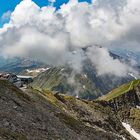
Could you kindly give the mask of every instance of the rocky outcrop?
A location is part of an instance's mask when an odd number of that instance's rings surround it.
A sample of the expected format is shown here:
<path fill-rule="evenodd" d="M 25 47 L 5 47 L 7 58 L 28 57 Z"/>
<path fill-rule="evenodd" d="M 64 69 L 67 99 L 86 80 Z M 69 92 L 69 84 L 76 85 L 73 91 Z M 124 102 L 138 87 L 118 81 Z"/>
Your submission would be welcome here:
<path fill-rule="evenodd" d="M 104 105 L 108 106 L 109 105 L 113 110 L 118 117 L 121 121 L 121 122 L 125 122 L 130 124 L 139 134 L 140 132 L 140 106 L 139 108 L 140 104 L 140 85 L 138 85 L 138 86 L 131 90 L 105 103 L 107 104 Z"/>
<path fill-rule="evenodd" d="M 31 89 L 27 89 L 25 93 L 19 89 L 6 81 L 0 81 L 0 139 L 3 140 L 53 140 L 57 139 L 64 140 L 86 140 L 84 139 L 91 140 L 115 140 L 113 139 L 120 140 L 126 138 L 127 140 L 131 140 L 135 139 L 124 129 L 119 119 L 115 114 L 113 110 L 110 106 L 106 106 L 102 103 L 77 99 L 76 98 L 59 94 L 54 95 L 48 91 L 41 92 L 37 90 Z"/>
<path fill-rule="evenodd" d="M 129 108 L 134 107 L 135 107 L 140 105 L 140 91 L 139 93 L 140 89 L 140 86 L 136 87 L 136 89 L 131 90 L 124 94 L 120 95 L 120 96 L 113 99 L 108 102 L 111 107 L 115 110 L 119 110 L 126 107 L 131 107 Z"/>

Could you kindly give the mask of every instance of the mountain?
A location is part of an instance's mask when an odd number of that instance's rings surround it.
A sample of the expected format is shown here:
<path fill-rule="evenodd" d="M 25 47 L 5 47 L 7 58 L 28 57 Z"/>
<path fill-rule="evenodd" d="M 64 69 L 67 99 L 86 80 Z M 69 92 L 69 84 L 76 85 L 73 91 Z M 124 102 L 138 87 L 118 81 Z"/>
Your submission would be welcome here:
<path fill-rule="evenodd" d="M 41 66 L 45 66 L 46 65 L 40 62 L 32 61 L 28 59 L 24 59 L 24 58 L 22 59 L 18 58 L 8 59 L 0 58 L 0 63 L 1 61 L 0 66 L 0 71 L 4 72 L 8 72 L 19 73 L 26 69 L 28 69 L 37 68 Z"/>
<path fill-rule="evenodd" d="M 127 77 L 117 77 L 110 75 L 108 75 L 98 76 L 96 70 L 88 60 L 84 62 L 85 64 L 83 67 L 83 71 L 79 73 L 74 72 L 68 67 L 51 67 L 46 71 L 42 73 L 35 77 L 33 83 L 30 85 L 37 89 L 51 90 L 51 91 L 64 93 L 65 94 L 77 96 L 80 98 L 85 99 L 95 99 L 103 95 L 122 84 L 132 80 L 133 78 L 128 75 Z"/>
<path fill-rule="evenodd" d="M 128 59 L 126 60 L 131 60 L 131 59 L 136 61 L 138 63 L 136 64 L 140 66 L 140 57 L 139 52 L 134 51 L 125 49 L 123 50 L 122 48 L 121 50 L 113 51 L 111 51 L 115 53 L 113 54 L 117 54 L 122 57 Z"/>
<path fill-rule="evenodd" d="M 71 95 L 78 96 L 81 98 L 95 98 L 102 95 L 100 89 L 97 88 L 94 82 L 89 78 L 88 78 L 86 73 L 79 73 L 73 74 L 73 72 L 70 68 L 62 67 L 53 67 L 35 77 L 32 84 L 31 85 L 33 88 L 46 90 L 50 90 L 54 92 L 62 92 L 60 93 Z"/>
<path fill-rule="evenodd" d="M 14 58 L 14 59 L 5 61 L 5 64 L 0 67 L 0 71 L 12 72 L 18 74 L 22 75 L 26 75 L 35 77 L 33 82 L 31 86 L 38 89 L 50 90 L 54 92 L 60 92 L 64 94 L 73 95 L 83 99 L 91 99 L 89 100 L 95 99 L 107 93 L 117 87 L 121 85 L 134 79 L 130 74 L 128 76 L 124 77 L 119 77 L 111 75 L 106 75 L 98 76 L 97 72 L 95 68 L 89 59 L 84 60 L 83 63 L 83 70 L 78 72 L 72 70 L 69 65 L 65 66 L 58 66 L 56 67 L 52 66 L 48 66 L 48 65 L 26 59 L 25 59 Z M 124 59 L 118 55 L 114 53 L 110 52 L 110 56 L 114 59 L 118 59 L 122 61 L 124 61 Z M 86 51 L 86 49 L 83 50 Z"/>
<path fill-rule="evenodd" d="M 118 119 L 119 117 L 122 122 L 125 122 L 125 124 L 129 124 L 136 132 L 140 134 L 140 84 L 140 80 L 137 80 L 133 81 L 123 85 L 120 87 L 112 91 L 106 95 L 99 99 L 103 101 L 103 102 L 105 101 L 107 106 L 110 106 L 114 110 L 117 115 Z M 139 136 L 138 140 L 139 140 L 140 136 L 139 134 Z"/>
<path fill-rule="evenodd" d="M 103 96 L 98 99 L 103 100 L 104 100 L 108 101 L 121 95 L 126 94 L 124 93 L 128 92 L 136 87 L 140 84 L 140 80 L 134 80 L 132 81 L 131 81 L 122 85 L 119 87 L 115 89 L 114 89 L 110 92 Z"/>
<path fill-rule="evenodd" d="M 135 140 L 135 138 L 127 132 L 125 128 L 122 123 L 123 118 L 117 113 L 114 102 L 111 106 L 111 102 L 101 101 L 89 101 L 85 100 L 77 99 L 71 96 L 60 94 L 53 94 L 49 91 L 40 91 L 32 88 L 28 89 L 22 91 L 10 83 L 6 81 L 0 80 L 0 108 L 1 112 L 0 115 L 0 139 L 5 140 L 31 140 L 35 139 L 40 140 L 52 140 L 56 139 L 83 140 L 87 139 L 90 140 L 125 140 L 123 139 L 130 140 Z M 133 101 L 127 100 L 126 106 L 130 108 L 130 109 L 136 105 L 129 103 Z M 136 98 L 132 98 L 134 103 Z M 129 118 L 133 120 L 134 116 Z M 124 103 L 126 101 L 121 98 Z M 120 107 L 124 107 L 123 103 Z M 138 123 L 137 128 L 140 126 Z M 140 89 L 138 89 L 138 90 L 140 94 Z M 138 119 L 136 115 L 135 118 Z"/>

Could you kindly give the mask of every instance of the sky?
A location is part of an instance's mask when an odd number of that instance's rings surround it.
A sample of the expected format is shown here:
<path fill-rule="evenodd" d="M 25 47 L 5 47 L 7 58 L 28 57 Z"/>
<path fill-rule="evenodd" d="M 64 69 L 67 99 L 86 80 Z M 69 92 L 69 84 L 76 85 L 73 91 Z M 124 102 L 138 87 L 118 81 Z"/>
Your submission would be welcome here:
<path fill-rule="evenodd" d="M 1 6 L 1 17 L 2 25 L 0 29 L 0 56 L 7 58 L 19 57 L 22 58 L 27 58 L 40 61 L 48 64 L 57 66 L 60 65 L 70 64 L 72 68 L 76 71 L 81 71 L 84 59 L 90 59 L 92 63 L 97 70 L 98 75 L 110 74 L 118 76 L 124 76 L 131 72 L 135 72 L 131 66 L 134 66 L 136 62 L 131 60 L 131 65 L 120 61 L 121 60 L 114 60 L 109 54 L 109 50 L 118 49 L 132 50 L 136 52 L 140 53 L 140 0 L 93 0 L 90 2 L 78 2 L 78 0 L 70 0 L 64 4 L 60 7 L 60 1 L 50 0 L 53 4 L 46 1 L 41 0 L 42 3 L 38 2 L 41 1 L 25 0 L 20 2 L 12 0 L 13 4 L 6 6 L 6 4 L 2 3 L 5 6 Z M 83 52 L 83 48 L 87 48 L 85 53 Z M 12 7 L 5 8 L 9 6 Z"/>

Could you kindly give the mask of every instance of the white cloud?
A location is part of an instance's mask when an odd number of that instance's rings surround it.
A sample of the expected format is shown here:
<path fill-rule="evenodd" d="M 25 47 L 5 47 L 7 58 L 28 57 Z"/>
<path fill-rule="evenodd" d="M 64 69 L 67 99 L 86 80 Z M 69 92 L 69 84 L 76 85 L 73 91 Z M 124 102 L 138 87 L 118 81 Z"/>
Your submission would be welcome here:
<path fill-rule="evenodd" d="M 90 59 L 92 62 L 95 68 L 97 69 L 98 75 L 102 75 L 109 74 L 114 75 L 114 74 L 120 77 L 127 76 L 130 71 L 136 73 L 137 73 L 136 71 L 129 66 L 123 63 L 119 60 L 117 59 L 113 59 L 110 55 L 107 49 L 105 48 L 100 48 L 96 46 L 94 47 L 92 47 L 88 48 L 87 54 Z"/>
<path fill-rule="evenodd" d="M 1 50 L 0 55 L 3 55 L 7 57 L 12 57 L 16 56 L 21 57 L 28 57 L 32 59 L 37 59 L 47 63 L 56 65 L 65 64 L 71 61 L 73 67 L 78 70 L 79 66 L 81 69 L 81 64 L 85 56 L 81 52 L 81 48 L 89 46 L 93 46 L 88 51 L 88 56 L 92 61 L 98 71 L 98 75 L 110 73 L 119 76 L 126 75 L 128 71 L 133 70 L 118 60 L 114 60 L 110 57 L 107 49 L 98 49 L 93 45 L 98 44 L 107 47 L 130 47 L 136 49 L 140 51 L 139 45 L 140 43 L 140 12 L 139 8 L 140 4 L 139 0 L 95 0 L 92 5 L 85 2 L 80 3 L 76 0 L 70 0 L 67 4 L 63 4 L 59 10 L 57 10 L 52 6 L 46 6 L 41 8 L 34 3 L 33 1 L 29 0 L 24 0 L 16 7 L 10 18 L 10 22 L 0 29 L 0 42 Z M 72 51 L 76 51 L 79 52 L 73 55 Z M 55 2 L 54 0 L 50 2 Z"/>
<path fill-rule="evenodd" d="M 52 3 L 56 2 L 56 0 L 47 0 Z"/>

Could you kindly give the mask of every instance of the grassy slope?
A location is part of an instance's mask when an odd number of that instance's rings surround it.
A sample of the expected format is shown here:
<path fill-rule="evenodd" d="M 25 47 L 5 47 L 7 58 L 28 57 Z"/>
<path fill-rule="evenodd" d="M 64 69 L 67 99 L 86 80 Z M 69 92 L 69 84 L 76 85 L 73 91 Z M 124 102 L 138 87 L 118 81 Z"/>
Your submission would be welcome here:
<path fill-rule="evenodd" d="M 65 94 L 65 93 L 73 95 L 75 95 L 77 91 L 80 93 L 80 98 L 85 98 L 83 99 L 99 97 L 97 96 L 101 95 L 101 91 L 96 87 L 95 83 L 91 81 L 88 77 L 84 77 L 84 73 L 80 74 L 76 74 L 74 78 L 74 79 L 76 82 L 76 84 L 72 82 L 71 84 L 68 80 L 68 79 L 73 76 L 72 73 L 72 71 L 68 69 L 66 69 L 62 71 L 63 67 L 58 67 L 56 68 L 52 68 L 47 71 L 40 74 L 35 78 L 34 77 L 34 82 L 30 85 L 34 88 L 40 90 L 42 89 L 47 90 L 54 91 L 58 91 Z"/>
<path fill-rule="evenodd" d="M 136 86 L 140 84 L 140 80 L 135 80 L 133 81 L 132 81 L 126 84 L 124 84 L 121 86 L 113 90 L 104 96 L 100 97 L 99 100 L 103 100 L 108 101 L 121 95 L 131 90 L 136 87 Z"/>

